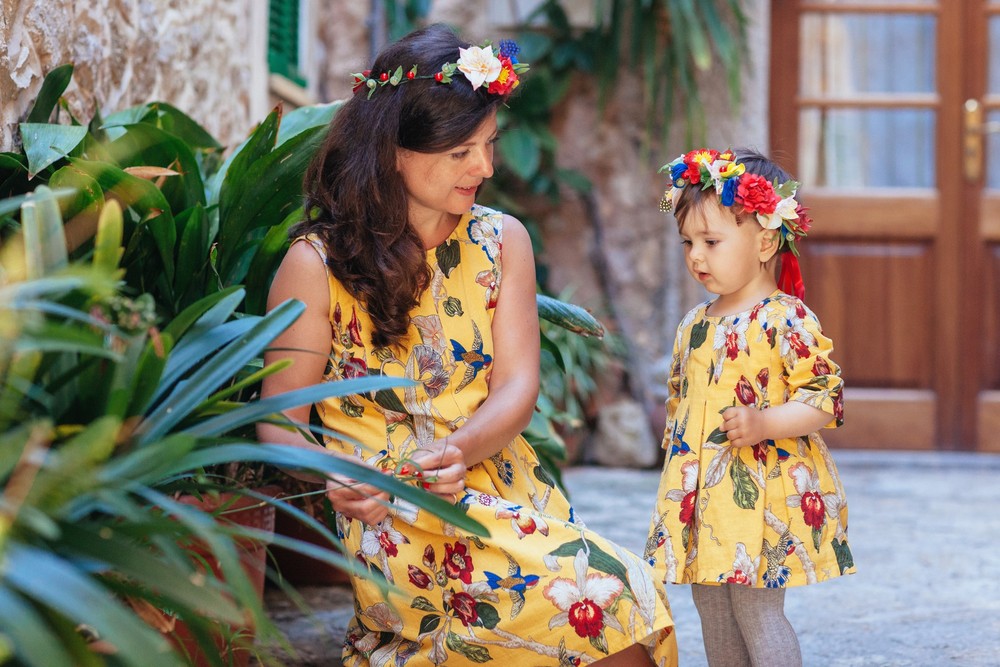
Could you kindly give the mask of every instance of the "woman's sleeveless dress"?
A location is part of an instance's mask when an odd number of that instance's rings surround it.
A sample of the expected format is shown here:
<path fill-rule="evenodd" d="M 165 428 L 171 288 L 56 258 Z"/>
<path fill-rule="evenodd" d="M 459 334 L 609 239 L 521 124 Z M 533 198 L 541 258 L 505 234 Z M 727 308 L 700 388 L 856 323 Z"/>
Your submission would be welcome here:
<path fill-rule="evenodd" d="M 651 569 L 641 558 L 587 530 L 542 467 L 531 447 L 520 435 L 497 455 L 469 469 L 462 504 L 467 513 L 490 529 L 489 539 L 467 535 L 428 512 L 398 501 L 387 519 L 373 527 L 338 516 L 338 530 L 350 551 L 369 566 L 373 577 L 384 577 L 406 594 L 385 600 L 377 587 L 363 579 L 354 579 L 356 614 L 348 630 L 344 652 L 345 665 L 428 665 L 494 662 L 505 665 L 583 665 L 640 642 L 650 646 L 657 665 L 676 665 L 676 644 L 662 586 L 655 585 Z M 415 379 L 417 387 L 330 400 L 316 406 L 324 425 L 357 441 L 330 439 L 326 446 L 392 470 L 409 451 L 458 429 L 487 397 L 492 358 L 491 320 L 502 285 L 502 214 L 477 205 L 463 217 L 450 237 L 426 256 L 434 277 L 411 318 L 410 335 L 402 349 L 372 349 L 370 321 L 362 306 L 330 274 L 332 347 L 326 378 L 333 380 L 373 374 Z M 324 247 L 316 238 L 305 237 L 324 258 Z"/>
<path fill-rule="evenodd" d="M 708 584 L 731 583 L 757 587 L 778 588 L 815 583 L 855 571 L 847 536 L 847 505 L 844 490 L 832 457 L 818 432 L 797 438 L 765 441 L 751 447 L 733 447 L 720 429 L 723 411 L 732 406 L 771 407 L 796 400 L 829 413 L 828 428 L 840 425 L 843 419 L 842 384 L 839 367 L 831 360 L 832 342 L 823 335 L 818 319 L 799 299 L 777 291 L 750 310 L 738 314 L 715 317 L 707 314 L 708 301 L 689 312 L 679 326 L 674 348 L 667 405 L 668 419 L 663 445 L 667 452 L 645 554 L 663 582 Z"/>

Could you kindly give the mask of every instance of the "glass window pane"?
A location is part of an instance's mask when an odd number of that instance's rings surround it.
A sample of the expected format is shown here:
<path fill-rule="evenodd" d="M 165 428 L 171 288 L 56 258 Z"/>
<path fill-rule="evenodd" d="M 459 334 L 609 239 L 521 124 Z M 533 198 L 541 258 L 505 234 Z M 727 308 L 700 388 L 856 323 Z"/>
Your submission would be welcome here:
<path fill-rule="evenodd" d="M 986 170 L 986 187 L 993 190 L 1000 190 L 1000 111 L 994 111 L 987 115 L 988 128 L 991 130 L 986 136 L 986 142 L 985 146 L 986 156 L 985 164 Z"/>
<path fill-rule="evenodd" d="M 808 187 L 825 187 L 932 188 L 936 181 L 934 135 L 936 115 L 933 110 L 915 109 L 812 109 L 800 111 L 800 149 L 798 178 Z"/>
<path fill-rule="evenodd" d="M 802 95 L 835 97 L 863 93 L 935 93 L 936 50 L 935 19 L 933 15 L 875 14 L 811 14 L 803 17 L 800 50 L 802 58 L 800 88 Z"/>
<path fill-rule="evenodd" d="M 989 44 L 988 77 L 988 94 L 996 95 L 1000 94 L 1000 16 L 992 16 L 989 21 Z"/>

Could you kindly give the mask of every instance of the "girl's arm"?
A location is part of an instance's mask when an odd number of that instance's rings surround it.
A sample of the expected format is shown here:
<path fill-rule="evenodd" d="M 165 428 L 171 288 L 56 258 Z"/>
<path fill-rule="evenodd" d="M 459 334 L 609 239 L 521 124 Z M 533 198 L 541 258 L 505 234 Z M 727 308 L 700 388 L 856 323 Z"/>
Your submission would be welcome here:
<path fill-rule="evenodd" d="M 449 444 L 456 446 L 463 452 L 466 466 L 471 466 L 489 458 L 507 445 L 528 426 L 536 402 L 539 386 L 540 343 L 537 310 L 534 259 L 529 234 L 517 219 L 504 215 L 502 238 L 502 274 L 500 291 L 491 329 L 494 346 L 488 397 L 465 423 L 448 437 Z"/>
<path fill-rule="evenodd" d="M 762 410 L 753 407 L 741 406 L 730 407 L 722 413 L 723 421 L 721 428 L 733 446 L 752 446 L 762 441 L 770 439 L 797 438 L 818 430 L 830 421 L 830 415 L 822 410 L 797 401 L 791 401 L 787 403 Z"/>

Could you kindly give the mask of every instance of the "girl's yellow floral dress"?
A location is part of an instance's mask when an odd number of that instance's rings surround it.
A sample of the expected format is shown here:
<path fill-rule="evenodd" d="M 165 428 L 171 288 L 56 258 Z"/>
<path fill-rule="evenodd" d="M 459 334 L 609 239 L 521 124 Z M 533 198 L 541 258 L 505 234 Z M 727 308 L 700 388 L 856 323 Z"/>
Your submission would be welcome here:
<path fill-rule="evenodd" d="M 425 511 L 399 501 L 386 519 L 374 527 L 338 516 L 338 530 L 350 550 L 369 567 L 372 576 L 384 577 L 406 593 L 384 600 L 377 588 L 361 578 L 354 581 L 356 615 L 349 629 L 344 651 L 345 665 L 452 665 L 491 662 L 506 665 L 583 665 L 640 642 L 650 646 L 657 665 L 676 665 L 676 644 L 662 586 L 654 584 L 653 572 L 641 558 L 587 530 L 540 464 L 531 446 L 520 436 L 492 458 L 468 469 L 462 508 L 491 531 L 487 539 L 467 535 Z M 410 339 L 402 350 L 372 349 L 370 341 L 370 321 L 362 306 L 330 274 L 332 347 L 327 376 L 331 380 L 374 374 L 413 379 L 416 387 L 358 397 L 332 399 L 316 407 L 326 427 L 350 435 L 362 446 L 331 438 L 327 446 L 390 470 L 413 449 L 458 429 L 486 398 L 492 359 L 491 321 L 502 285 L 502 214 L 476 205 L 444 243 L 427 253 L 433 279 L 413 314 Z M 322 242 L 308 236 L 306 240 L 325 258 Z"/>
<path fill-rule="evenodd" d="M 766 408 L 797 400 L 830 413 L 829 428 L 843 423 L 840 369 L 829 357 L 833 343 L 823 335 L 817 318 L 800 300 L 777 291 L 747 312 L 717 318 L 706 314 L 710 301 L 691 310 L 679 325 L 673 353 L 667 405 L 668 420 L 663 445 L 667 452 L 645 555 L 663 582 L 707 584 L 730 583 L 774 588 L 814 583 L 855 571 L 847 539 L 847 507 L 843 487 L 832 458 L 818 432 L 794 439 L 768 440 L 751 447 L 731 447 L 721 428 L 723 410 L 736 405 Z"/>

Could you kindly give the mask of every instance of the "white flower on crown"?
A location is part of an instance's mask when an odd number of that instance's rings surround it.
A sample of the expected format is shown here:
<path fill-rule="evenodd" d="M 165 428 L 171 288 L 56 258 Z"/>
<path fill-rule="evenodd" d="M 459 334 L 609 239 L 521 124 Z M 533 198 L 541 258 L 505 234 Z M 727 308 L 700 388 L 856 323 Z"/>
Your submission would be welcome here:
<path fill-rule="evenodd" d="M 794 192 L 792 195 L 784 198 L 778 203 L 773 213 L 768 215 L 757 213 L 758 222 L 766 229 L 777 229 L 782 226 L 784 220 L 798 220 L 797 202 L 794 198 Z"/>
<path fill-rule="evenodd" d="M 495 81 L 500 75 L 502 68 L 501 62 L 494 54 L 491 46 L 481 47 L 474 46 L 459 49 L 460 56 L 457 62 L 458 69 L 462 71 L 471 83 L 474 90 L 485 84 Z"/>

